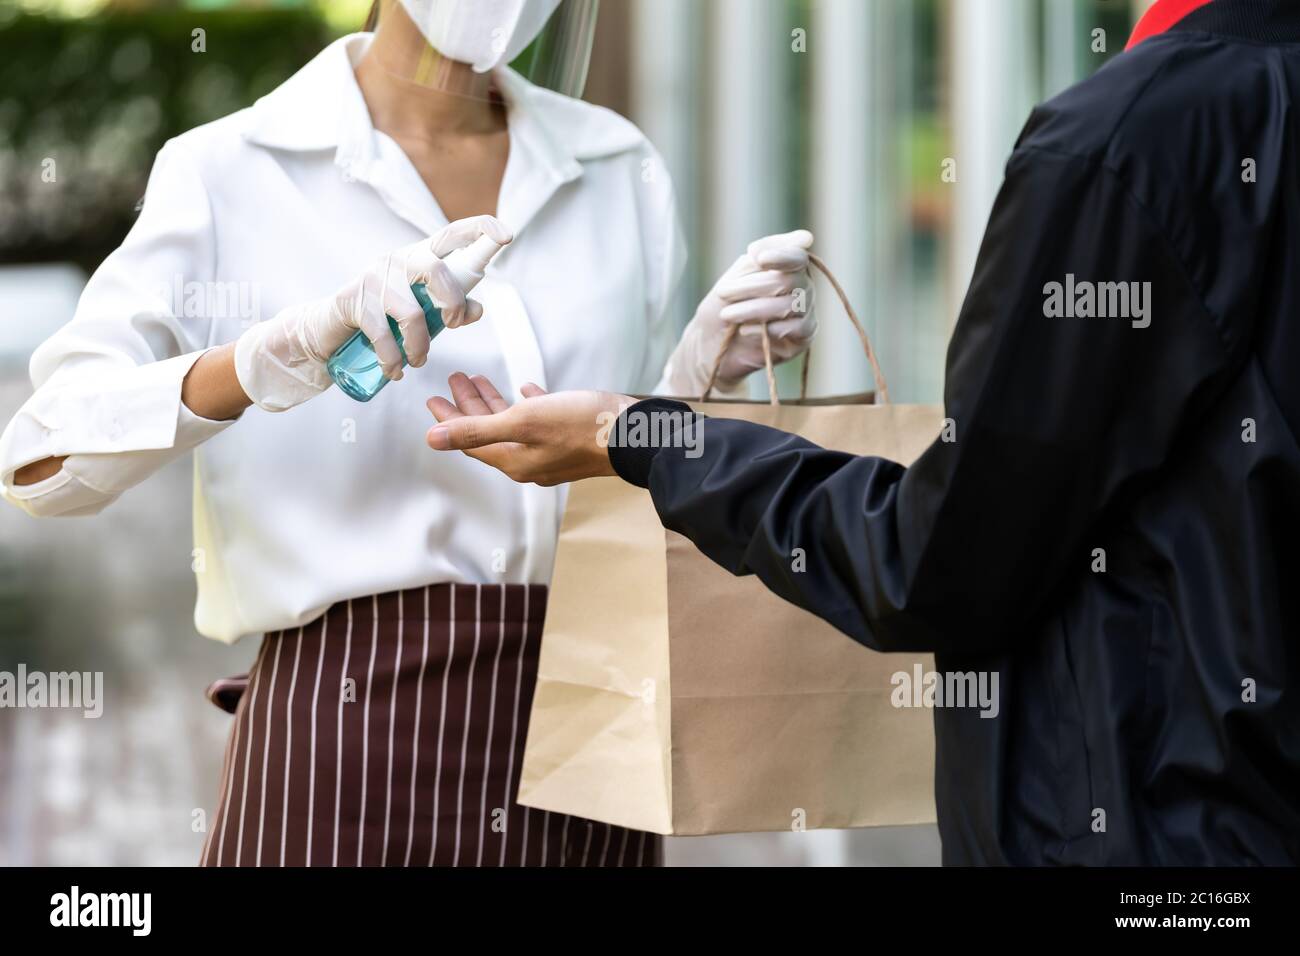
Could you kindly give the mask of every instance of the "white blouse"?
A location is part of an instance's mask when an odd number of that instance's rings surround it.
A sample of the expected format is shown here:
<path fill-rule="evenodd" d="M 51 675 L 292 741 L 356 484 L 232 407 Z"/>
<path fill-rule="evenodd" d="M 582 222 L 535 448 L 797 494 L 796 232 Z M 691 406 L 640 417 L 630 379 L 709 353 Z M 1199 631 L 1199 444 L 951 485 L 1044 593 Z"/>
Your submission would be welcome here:
<path fill-rule="evenodd" d="M 434 454 L 425 444 L 428 396 L 447 393 L 446 379 L 454 370 L 487 374 L 506 392 L 530 380 L 548 389 L 593 388 L 645 393 L 654 387 L 679 331 L 672 307 L 686 257 L 669 178 L 655 150 L 632 124 L 608 110 L 549 93 L 503 68 L 497 77 L 508 108 L 510 148 L 497 215 L 516 235 L 472 294 L 484 304 L 484 320 L 436 338 L 428 362 L 363 404 L 334 388 L 283 414 L 251 408 L 233 423 L 196 418 L 180 401 L 181 381 L 203 350 L 233 340 L 252 322 L 270 319 L 287 306 L 333 293 L 379 256 L 434 232 L 448 221 L 397 143 L 374 129 L 352 71 L 371 37 L 357 33 L 334 43 L 255 106 L 171 139 L 158 154 L 138 222 L 90 279 L 73 320 L 35 351 L 30 368 L 36 391 L 0 436 L 0 472 L 4 496 L 35 515 L 96 513 L 173 458 L 196 448 L 194 514 L 197 629 L 220 641 L 306 623 L 340 600 L 436 582 L 546 583 L 550 576 L 565 491 L 522 485 L 463 455 Z M 59 473 L 32 486 L 15 486 L 13 472 L 30 462 L 70 455 Z"/>

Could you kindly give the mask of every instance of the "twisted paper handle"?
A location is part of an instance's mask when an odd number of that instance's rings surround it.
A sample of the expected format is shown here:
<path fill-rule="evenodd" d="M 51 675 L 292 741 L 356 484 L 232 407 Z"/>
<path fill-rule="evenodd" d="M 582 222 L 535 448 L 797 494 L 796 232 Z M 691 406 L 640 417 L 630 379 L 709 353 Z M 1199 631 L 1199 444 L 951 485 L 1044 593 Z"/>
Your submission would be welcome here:
<path fill-rule="evenodd" d="M 888 387 L 866 330 L 852 306 L 843 288 L 835 276 L 819 256 L 809 253 L 809 262 L 825 276 L 830 283 L 859 336 L 872 371 L 876 386 L 876 404 L 889 404 Z M 770 339 L 766 322 L 760 325 L 770 403 L 774 405 L 780 405 L 772 359 Z M 727 331 L 712 367 L 707 386 L 700 400 L 706 401 L 713 390 L 724 357 L 739 331 L 740 325 L 732 325 Z M 802 370 L 800 400 L 806 400 L 811 353 L 810 348 Z"/>

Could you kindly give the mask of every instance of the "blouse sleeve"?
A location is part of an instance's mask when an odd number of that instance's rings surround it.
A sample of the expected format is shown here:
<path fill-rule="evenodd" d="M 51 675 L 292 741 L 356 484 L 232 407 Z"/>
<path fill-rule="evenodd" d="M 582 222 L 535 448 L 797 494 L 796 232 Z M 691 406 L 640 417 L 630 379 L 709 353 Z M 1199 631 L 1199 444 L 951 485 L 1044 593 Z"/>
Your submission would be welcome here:
<path fill-rule="evenodd" d="M 195 165 L 181 144 L 172 140 L 160 152 L 152 170 L 140 216 L 121 246 L 107 257 L 86 286 L 73 319 L 35 350 L 29 369 L 35 391 L 0 435 L 0 494 L 29 513 L 42 516 L 95 513 L 172 460 L 231 425 L 194 416 L 181 402 L 181 383 L 201 354 L 205 334 L 201 316 L 187 316 L 182 290 L 213 279 L 215 247 L 208 195 Z M 66 456 L 60 472 L 33 485 L 15 485 L 14 473 L 30 463 Z"/>

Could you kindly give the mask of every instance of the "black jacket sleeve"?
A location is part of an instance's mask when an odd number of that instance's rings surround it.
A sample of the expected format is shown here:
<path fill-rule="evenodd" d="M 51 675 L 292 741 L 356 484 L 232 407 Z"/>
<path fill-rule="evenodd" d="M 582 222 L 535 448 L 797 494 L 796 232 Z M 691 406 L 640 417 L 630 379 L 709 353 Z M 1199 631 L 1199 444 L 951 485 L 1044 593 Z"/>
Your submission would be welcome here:
<path fill-rule="evenodd" d="M 664 525 L 689 537 L 708 556 L 735 574 L 756 574 L 776 593 L 825 619 L 860 642 L 881 650 L 992 652 L 1006 649 L 1071 574 L 1087 573 L 1103 518 L 1126 496 L 1151 488 L 1184 429 L 1195 424 L 1230 376 L 1228 353 L 1219 324 L 1203 303 L 1162 233 L 1131 193 L 1100 161 L 1023 147 L 1011 158 L 948 353 L 944 406 L 955 441 L 937 440 L 909 469 L 883 459 L 838 453 L 763 426 L 717 418 L 704 420 L 693 458 L 680 449 L 664 448 L 638 463 Z M 1128 315 L 1087 317 L 1086 284 L 1094 285 L 1093 310 L 1123 311 L 1117 282 L 1129 284 Z"/>

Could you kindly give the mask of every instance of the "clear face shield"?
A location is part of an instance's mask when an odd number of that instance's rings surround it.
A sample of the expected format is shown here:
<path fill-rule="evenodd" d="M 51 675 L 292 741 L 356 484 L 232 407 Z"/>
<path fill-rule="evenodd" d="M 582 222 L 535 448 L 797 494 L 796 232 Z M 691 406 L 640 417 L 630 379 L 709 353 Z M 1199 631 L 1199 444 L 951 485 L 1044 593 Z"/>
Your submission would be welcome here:
<path fill-rule="evenodd" d="M 530 82 L 568 96 L 581 97 L 587 78 L 599 0 L 382 0 L 376 29 L 375 58 L 384 69 L 407 82 L 460 95 L 487 98 L 492 92 L 491 73 L 498 66 L 509 65 Z"/>

